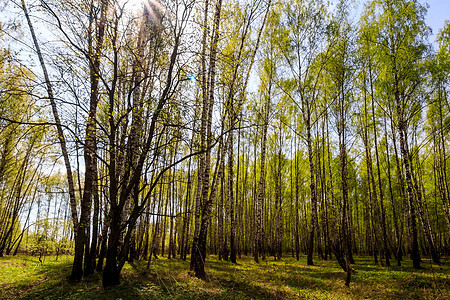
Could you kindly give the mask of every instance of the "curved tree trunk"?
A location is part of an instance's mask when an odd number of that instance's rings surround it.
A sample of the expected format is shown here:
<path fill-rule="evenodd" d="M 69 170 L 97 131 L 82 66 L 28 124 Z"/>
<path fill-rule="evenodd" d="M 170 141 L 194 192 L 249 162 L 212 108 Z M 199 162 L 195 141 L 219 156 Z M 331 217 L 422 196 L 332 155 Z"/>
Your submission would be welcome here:
<path fill-rule="evenodd" d="M 24 12 L 30 31 L 32 38 L 44 76 L 49 101 L 50 101 L 52 112 L 57 130 L 59 141 L 66 171 L 69 193 L 69 199 L 74 230 L 74 238 L 76 244 L 80 242 L 78 231 L 79 225 L 77 211 L 77 205 L 75 195 L 75 191 L 71 166 L 67 148 L 66 140 L 56 104 L 52 86 L 38 41 L 24 0 L 21 0 L 22 9 Z M 71 279 L 79 279 L 82 275 L 82 257 L 81 261 L 77 256 L 77 260 L 74 260 Z"/>

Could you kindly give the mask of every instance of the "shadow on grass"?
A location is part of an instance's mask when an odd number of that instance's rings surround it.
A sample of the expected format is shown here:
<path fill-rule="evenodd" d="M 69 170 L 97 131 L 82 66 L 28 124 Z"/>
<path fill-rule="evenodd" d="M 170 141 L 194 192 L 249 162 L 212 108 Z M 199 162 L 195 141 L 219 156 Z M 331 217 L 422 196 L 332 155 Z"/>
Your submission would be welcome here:
<path fill-rule="evenodd" d="M 62 257 L 57 261 L 50 257 L 42 265 L 34 257 L 9 258 L 0 260 L 0 271 L 7 275 L 0 280 L 0 299 L 7 299 L 192 299 L 295 299 L 302 298 L 361 299 L 366 298 L 375 299 L 404 298 L 408 299 L 429 298 L 448 299 L 450 289 L 449 272 L 450 266 L 446 265 L 439 268 L 416 271 L 407 266 L 399 268 L 395 266 L 388 268 L 373 264 L 369 257 L 359 257 L 354 267 L 357 273 L 352 276 L 351 289 L 344 287 L 345 274 L 335 261 L 315 261 L 315 266 L 307 266 L 304 259 L 298 262 L 290 256 L 279 261 L 268 259 L 257 264 L 249 257 L 243 257 L 238 264 L 218 260 L 216 256 L 210 255 L 206 261 L 207 280 L 203 281 L 188 275 L 189 261 L 161 258 L 152 261 L 149 269 L 146 268 L 147 261 L 137 260 L 131 263 L 126 263 L 122 272 L 121 285 L 104 289 L 101 284 L 101 274 L 96 273 L 77 283 L 69 283 L 67 279 L 71 269 L 71 257 Z"/>

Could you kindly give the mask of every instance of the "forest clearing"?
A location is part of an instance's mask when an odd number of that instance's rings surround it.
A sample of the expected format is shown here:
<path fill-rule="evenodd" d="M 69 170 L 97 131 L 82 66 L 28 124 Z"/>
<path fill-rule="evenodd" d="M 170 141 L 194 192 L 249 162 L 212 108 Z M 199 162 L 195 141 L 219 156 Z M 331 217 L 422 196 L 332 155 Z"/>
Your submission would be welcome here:
<path fill-rule="evenodd" d="M 449 297 L 450 214 L 450 24 L 444 9 L 450 2 L 439 0 L 0 0 L 0 298 L 177 298 L 378 298 L 444 299 Z"/>
<path fill-rule="evenodd" d="M 123 279 L 122 285 L 105 289 L 101 288 L 101 276 L 97 273 L 76 284 L 66 281 L 70 274 L 72 256 L 62 256 L 55 260 L 55 256 L 48 256 L 41 264 L 37 257 L 25 256 L 0 258 L 0 273 L 2 277 L 0 284 L 0 299 L 150 299 L 450 299 L 450 269 L 448 260 L 441 266 L 434 265 L 427 257 L 423 263 L 424 269 L 418 271 L 410 267 L 385 267 L 373 264 L 369 257 L 356 257 L 355 272 L 350 289 L 344 286 L 345 274 L 336 262 L 331 260 L 318 262 L 315 266 L 306 266 L 306 255 L 298 263 L 292 256 L 280 261 L 269 258 L 257 265 L 250 257 L 244 257 L 236 264 L 217 259 L 217 256 L 208 257 L 207 270 L 208 278 L 204 281 L 187 274 L 188 262 L 177 259 L 170 260 L 165 258 L 155 260 L 148 270 L 145 266 L 146 262 L 136 261 L 125 266 L 122 273 Z"/>

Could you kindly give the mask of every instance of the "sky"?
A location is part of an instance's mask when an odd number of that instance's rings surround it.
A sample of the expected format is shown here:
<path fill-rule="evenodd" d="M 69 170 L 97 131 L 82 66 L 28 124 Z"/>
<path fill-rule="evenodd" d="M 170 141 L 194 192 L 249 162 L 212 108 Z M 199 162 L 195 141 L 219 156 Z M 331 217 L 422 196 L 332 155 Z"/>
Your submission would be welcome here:
<path fill-rule="evenodd" d="M 428 12 L 426 18 L 426 23 L 432 28 L 433 34 L 430 38 L 430 42 L 435 42 L 435 37 L 439 30 L 443 27 L 445 20 L 450 20 L 450 0 L 418 0 L 422 3 L 428 3 L 429 5 Z M 2 11 L 1 8 L 3 8 L 5 3 L 2 2 L 6 0 L 0 0 L 0 17 L 0 21 L 5 22 L 8 18 L 8 8 L 6 11 Z M 121 2 L 128 2 L 128 6 L 141 7 L 143 0 L 118 0 Z M 362 7 L 362 3 L 367 2 L 367 0 L 356 0 L 357 4 L 359 1 L 359 11 Z M 9 11 L 10 14 L 13 11 Z M 155 2 L 154 0 L 150 1 Z M 11 9 L 10 5 L 9 9 Z"/>
<path fill-rule="evenodd" d="M 428 12 L 426 18 L 426 23 L 432 28 L 433 34 L 430 38 L 430 42 L 435 42 L 436 35 L 443 26 L 446 19 L 450 21 L 450 0 L 425 0 L 429 5 Z"/>

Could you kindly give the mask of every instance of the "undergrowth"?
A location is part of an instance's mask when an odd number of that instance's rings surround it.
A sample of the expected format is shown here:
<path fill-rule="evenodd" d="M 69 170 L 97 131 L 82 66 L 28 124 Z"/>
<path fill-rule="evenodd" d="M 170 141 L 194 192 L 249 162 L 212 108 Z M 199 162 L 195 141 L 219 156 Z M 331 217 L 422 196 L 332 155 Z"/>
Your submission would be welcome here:
<path fill-rule="evenodd" d="M 357 257 L 350 289 L 344 286 L 345 274 L 335 261 L 323 261 L 316 259 L 314 266 L 307 266 L 305 256 L 298 262 L 289 256 L 279 261 L 271 259 L 256 264 L 250 257 L 242 257 L 236 265 L 225 261 L 220 261 L 212 254 L 207 261 L 208 278 L 204 281 L 189 275 L 189 261 L 162 258 L 152 261 L 150 268 L 146 269 L 146 261 L 136 261 L 126 264 L 123 270 L 121 285 L 105 289 L 101 285 L 101 274 L 95 274 L 77 283 L 70 283 L 67 279 L 70 274 L 72 256 L 46 257 L 41 263 L 36 257 L 26 256 L 4 257 L 0 258 L 0 299 L 296 299 L 300 298 L 311 299 L 450 299 L 450 263 L 444 259 L 444 263 L 441 267 L 433 264 L 426 258 L 422 261 L 423 269 L 414 271 L 408 261 L 401 267 L 394 266 L 388 267 L 374 264 L 370 257 Z"/>

